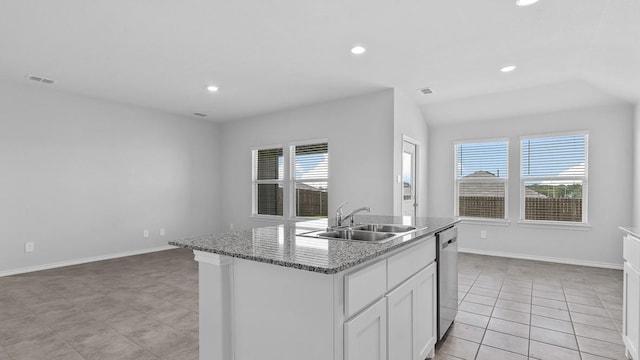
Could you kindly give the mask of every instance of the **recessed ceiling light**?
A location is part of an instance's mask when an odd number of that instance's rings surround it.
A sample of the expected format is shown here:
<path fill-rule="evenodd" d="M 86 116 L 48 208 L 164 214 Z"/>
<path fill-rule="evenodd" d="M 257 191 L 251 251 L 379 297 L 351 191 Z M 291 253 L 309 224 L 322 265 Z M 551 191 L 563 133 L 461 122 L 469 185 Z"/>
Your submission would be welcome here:
<path fill-rule="evenodd" d="M 357 45 L 351 48 L 351 53 L 355 55 L 361 55 L 365 53 L 366 52 L 366 48 L 364 46 L 360 45 Z"/>
<path fill-rule="evenodd" d="M 516 5 L 519 6 L 523 7 L 524 6 L 528 6 L 536 3 L 540 0 L 516 0 Z"/>
<path fill-rule="evenodd" d="M 505 66 L 500 69 L 501 72 L 506 73 L 514 71 L 516 68 L 516 66 L 514 65 L 507 65 L 509 66 Z"/>
<path fill-rule="evenodd" d="M 219 87 L 214 85 L 209 85 L 207 88 L 208 91 L 213 92 L 217 92 L 219 89 Z"/>

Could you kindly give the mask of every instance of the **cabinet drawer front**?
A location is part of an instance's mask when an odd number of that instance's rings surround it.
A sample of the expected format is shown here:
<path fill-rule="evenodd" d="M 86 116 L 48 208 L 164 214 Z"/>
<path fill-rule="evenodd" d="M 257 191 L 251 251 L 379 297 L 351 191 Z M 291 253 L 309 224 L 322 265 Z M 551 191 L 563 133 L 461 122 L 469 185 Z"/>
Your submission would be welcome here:
<path fill-rule="evenodd" d="M 623 258 L 633 266 L 637 269 L 640 269 L 640 240 L 630 235 L 624 236 L 623 249 Z"/>
<path fill-rule="evenodd" d="M 386 261 L 384 260 L 349 274 L 345 275 L 345 317 L 348 318 L 375 301 L 383 297 L 386 292 L 386 280 L 387 270 Z"/>
<path fill-rule="evenodd" d="M 435 237 L 432 236 L 419 244 L 411 247 L 393 256 L 388 259 L 388 268 L 387 289 L 391 290 L 404 281 L 435 260 L 436 253 L 435 244 Z"/>

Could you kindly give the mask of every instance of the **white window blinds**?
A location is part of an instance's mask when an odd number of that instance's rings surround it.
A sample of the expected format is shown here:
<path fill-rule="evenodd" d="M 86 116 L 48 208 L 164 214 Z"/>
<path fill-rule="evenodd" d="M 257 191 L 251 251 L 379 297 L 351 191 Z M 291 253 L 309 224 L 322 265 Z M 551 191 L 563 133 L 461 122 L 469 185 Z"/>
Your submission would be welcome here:
<path fill-rule="evenodd" d="M 254 202 L 254 214 L 267 215 L 283 216 L 283 148 L 275 148 L 253 150 L 254 175 L 253 180 Z"/>
<path fill-rule="evenodd" d="M 521 215 L 522 220 L 541 221 L 552 221 L 586 223 L 586 206 L 588 135 L 584 133 L 547 137 L 521 137 Z"/>
<path fill-rule="evenodd" d="M 508 141 L 503 140 L 495 141 L 473 142 L 460 142 L 455 144 L 456 216 L 479 218 L 502 219 L 506 218 L 508 171 Z"/>

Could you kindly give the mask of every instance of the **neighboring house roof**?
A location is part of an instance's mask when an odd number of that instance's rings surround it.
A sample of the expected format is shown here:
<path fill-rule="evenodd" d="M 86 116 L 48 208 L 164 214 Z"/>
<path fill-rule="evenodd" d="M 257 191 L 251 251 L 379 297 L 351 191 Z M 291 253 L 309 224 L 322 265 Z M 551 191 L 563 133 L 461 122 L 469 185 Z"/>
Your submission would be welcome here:
<path fill-rule="evenodd" d="M 470 197 L 504 197 L 504 186 L 499 177 L 492 173 L 487 171 L 477 171 L 473 173 L 465 176 L 462 179 L 472 179 L 475 181 L 465 182 L 461 183 L 459 189 L 459 196 Z M 547 196 L 527 188 L 525 190 L 525 196 L 529 198 L 546 198 Z"/>

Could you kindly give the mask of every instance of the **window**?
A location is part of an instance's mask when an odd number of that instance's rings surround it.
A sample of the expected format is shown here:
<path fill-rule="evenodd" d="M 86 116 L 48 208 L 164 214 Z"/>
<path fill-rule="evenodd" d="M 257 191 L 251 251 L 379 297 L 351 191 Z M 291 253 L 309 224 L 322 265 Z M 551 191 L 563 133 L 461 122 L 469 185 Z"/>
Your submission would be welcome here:
<path fill-rule="evenodd" d="M 508 179 L 508 140 L 493 140 L 480 142 L 459 142 L 455 144 L 455 204 L 456 216 L 474 218 L 497 219 L 506 219 L 507 209 L 507 203 L 506 199 Z"/>
<path fill-rule="evenodd" d="M 254 171 L 253 178 L 253 188 L 254 208 L 253 213 L 259 215 L 283 216 L 283 194 L 284 177 L 283 168 L 284 161 L 282 147 L 269 148 L 253 150 L 253 167 Z"/>
<path fill-rule="evenodd" d="M 291 147 L 291 152 L 293 156 L 293 187 L 294 191 L 293 198 L 293 216 L 302 217 L 327 217 L 328 211 L 328 142 L 320 143 L 300 145 L 295 145 Z"/>
<path fill-rule="evenodd" d="M 292 144 L 288 147 L 276 146 L 252 149 L 253 167 L 253 179 L 252 183 L 253 203 L 252 215 L 257 216 L 275 216 L 291 218 L 293 217 L 326 218 L 328 213 L 328 143 L 324 141 L 309 142 Z"/>
<path fill-rule="evenodd" d="M 521 138 L 521 219 L 529 221 L 545 221 L 577 223 L 587 223 L 587 173 L 588 135 L 584 133 L 571 134 L 548 137 L 534 136 Z"/>

